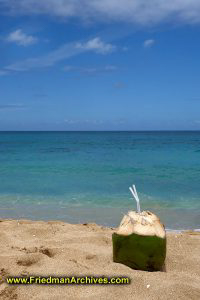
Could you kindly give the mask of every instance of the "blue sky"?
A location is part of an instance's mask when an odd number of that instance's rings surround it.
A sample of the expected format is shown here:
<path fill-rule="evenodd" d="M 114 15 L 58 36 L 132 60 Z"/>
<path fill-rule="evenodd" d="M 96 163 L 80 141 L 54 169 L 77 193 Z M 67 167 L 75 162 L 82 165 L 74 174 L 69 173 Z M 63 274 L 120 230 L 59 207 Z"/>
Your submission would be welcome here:
<path fill-rule="evenodd" d="M 42 0 L 0 0 L 0 130 L 200 130 L 200 2 L 196 0 L 131 0 L 118 1 L 114 0 Z"/>

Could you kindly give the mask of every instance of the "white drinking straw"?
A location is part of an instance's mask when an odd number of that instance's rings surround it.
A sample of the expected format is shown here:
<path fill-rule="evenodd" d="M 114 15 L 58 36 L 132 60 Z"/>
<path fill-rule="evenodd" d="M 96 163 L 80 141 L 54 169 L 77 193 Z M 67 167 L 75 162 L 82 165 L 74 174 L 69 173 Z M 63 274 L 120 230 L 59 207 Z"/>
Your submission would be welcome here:
<path fill-rule="evenodd" d="M 140 210 L 140 202 L 136 189 L 135 185 L 134 184 L 132 189 L 132 187 L 129 187 L 129 189 L 131 192 L 133 196 L 136 201 L 137 205 L 137 213 L 138 213 L 142 212 Z"/>

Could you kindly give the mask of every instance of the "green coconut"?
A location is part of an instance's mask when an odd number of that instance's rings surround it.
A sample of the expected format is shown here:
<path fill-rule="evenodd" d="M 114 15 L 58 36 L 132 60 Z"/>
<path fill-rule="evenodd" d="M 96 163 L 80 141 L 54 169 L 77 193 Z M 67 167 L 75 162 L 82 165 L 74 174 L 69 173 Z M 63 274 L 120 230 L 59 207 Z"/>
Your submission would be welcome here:
<path fill-rule="evenodd" d="M 145 211 L 141 212 L 130 211 L 122 220 L 119 227 L 116 231 L 112 236 L 113 248 L 113 261 L 119 263 L 126 265 L 133 269 L 149 271 L 157 271 L 162 270 L 164 265 L 166 254 L 166 234 L 164 226 L 156 215 L 149 211 Z"/>

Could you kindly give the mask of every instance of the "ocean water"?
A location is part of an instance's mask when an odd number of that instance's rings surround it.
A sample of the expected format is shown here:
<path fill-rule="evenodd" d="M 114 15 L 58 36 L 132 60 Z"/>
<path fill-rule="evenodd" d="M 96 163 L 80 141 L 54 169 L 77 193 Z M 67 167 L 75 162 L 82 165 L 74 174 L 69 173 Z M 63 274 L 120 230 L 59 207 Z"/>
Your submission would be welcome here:
<path fill-rule="evenodd" d="M 35 220 L 62 220 L 73 223 L 86 222 L 96 222 L 103 225 L 117 226 L 125 213 L 129 210 L 136 210 L 136 204 L 129 191 L 129 186 L 135 183 L 140 199 L 142 210 L 151 210 L 159 216 L 168 229 L 200 229 L 200 132 L 0 132 L 0 218 L 27 218 Z"/>

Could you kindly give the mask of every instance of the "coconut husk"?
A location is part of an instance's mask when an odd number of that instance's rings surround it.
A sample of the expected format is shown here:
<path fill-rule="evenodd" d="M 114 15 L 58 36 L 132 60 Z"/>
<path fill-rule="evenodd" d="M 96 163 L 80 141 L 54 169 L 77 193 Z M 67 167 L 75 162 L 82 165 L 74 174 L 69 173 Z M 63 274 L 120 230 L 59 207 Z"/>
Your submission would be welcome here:
<path fill-rule="evenodd" d="M 134 269 L 150 271 L 157 271 L 162 270 L 164 265 L 166 254 L 166 234 L 164 226 L 156 215 L 149 211 L 144 211 L 141 213 L 137 213 L 134 211 L 130 211 L 122 220 L 119 227 L 116 231 L 112 236 L 113 246 L 113 261 L 115 262 L 124 264 Z"/>

